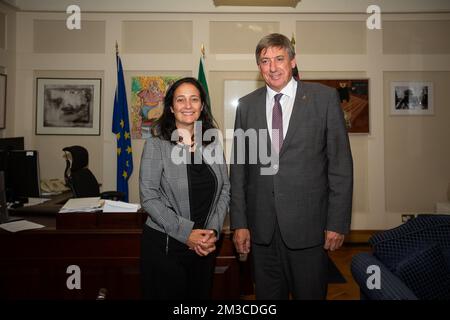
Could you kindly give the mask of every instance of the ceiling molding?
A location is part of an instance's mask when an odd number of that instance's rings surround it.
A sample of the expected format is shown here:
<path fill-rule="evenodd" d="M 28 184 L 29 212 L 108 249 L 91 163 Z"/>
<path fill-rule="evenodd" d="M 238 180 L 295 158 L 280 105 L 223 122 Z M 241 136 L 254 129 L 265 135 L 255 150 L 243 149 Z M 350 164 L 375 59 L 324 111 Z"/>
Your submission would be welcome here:
<path fill-rule="evenodd" d="M 290 13 L 313 14 L 346 14 L 353 13 L 366 15 L 367 7 L 375 1 L 373 0 L 272 0 L 163 0 L 85 0 L 0 0 L 0 3 L 23 12 L 66 12 L 67 6 L 72 2 L 80 6 L 82 13 L 181 13 L 186 14 L 197 13 L 240 14 L 275 13 L 279 14 Z M 450 13 L 450 0 L 376 0 L 383 14 L 392 13 Z"/>
<path fill-rule="evenodd" d="M 295 8 L 301 0 L 213 0 L 213 2 L 216 7 L 219 6 L 251 6 L 282 7 L 290 7 Z"/>
<path fill-rule="evenodd" d="M 19 6 L 17 5 L 17 1 L 15 0 L 0 0 L 0 3 L 7 6 L 16 11 L 20 10 Z"/>

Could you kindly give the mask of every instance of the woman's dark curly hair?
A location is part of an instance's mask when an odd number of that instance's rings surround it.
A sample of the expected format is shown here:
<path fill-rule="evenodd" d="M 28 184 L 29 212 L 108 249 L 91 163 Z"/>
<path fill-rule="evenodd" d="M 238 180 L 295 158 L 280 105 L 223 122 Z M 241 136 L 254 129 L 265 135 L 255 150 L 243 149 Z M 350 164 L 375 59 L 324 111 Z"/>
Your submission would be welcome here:
<path fill-rule="evenodd" d="M 151 131 L 153 136 L 176 143 L 176 141 L 171 141 L 172 132 L 177 129 L 176 126 L 175 117 L 170 108 L 173 106 L 174 94 L 177 88 L 184 83 L 189 83 L 193 85 L 198 89 L 203 108 L 197 121 L 202 121 L 202 136 L 206 130 L 218 127 L 211 113 L 210 109 L 209 99 L 203 87 L 199 81 L 192 77 L 186 77 L 178 80 L 171 85 L 166 94 L 164 100 L 164 108 L 161 116 L 155 121 Z M 212 141 L 203 141 L 202 144 L 206 145 L 212 142 Z"/>

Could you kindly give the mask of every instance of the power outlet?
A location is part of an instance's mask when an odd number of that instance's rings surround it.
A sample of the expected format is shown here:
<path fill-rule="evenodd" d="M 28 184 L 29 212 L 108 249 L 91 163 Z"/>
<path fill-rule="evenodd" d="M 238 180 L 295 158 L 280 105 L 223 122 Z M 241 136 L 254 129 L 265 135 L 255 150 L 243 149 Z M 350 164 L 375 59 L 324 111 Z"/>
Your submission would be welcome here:
<path fill-rule="evenodd" d="M 405 223 L 410 220 L 416 217 L 415 216 L 414 214 L 404 214 L 400 217 L 402 218 L 402 222 Z"/>

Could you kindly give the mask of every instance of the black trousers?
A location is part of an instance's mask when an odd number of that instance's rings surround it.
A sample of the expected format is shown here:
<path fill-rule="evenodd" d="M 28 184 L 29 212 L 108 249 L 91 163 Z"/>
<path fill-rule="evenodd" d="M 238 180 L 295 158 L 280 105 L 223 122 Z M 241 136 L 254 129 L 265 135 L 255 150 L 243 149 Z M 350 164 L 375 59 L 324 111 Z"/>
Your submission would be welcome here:
<path fill-rule="evenodd" d="M 293 299 L 304 300 L 322 300 L 326 299 L 327 289 L 327 279 L 328 259 L 327 254 L 322 245 L 310 248 L 302 249 L 291 249 L 286 246 L 283 240 L 277 222 L 271 243 L 267 245 L 252 244 L 252 250 L 254 274 L 256 299 L 289 300 L 289 293 Z"/>
<path fill-rule="evenodd" d="M 174 239 L 169 237 L 167 243 L 167 235 L 144 225 L 141 244 L 141 277 L 142 295 L 143 299 L 160 300 L 204 300 L 210 298 L 214 269 L 215 255 L 211 254 L 205 257 L 198 256 L 195 252 L 191 250 L 184 244 Z"/>

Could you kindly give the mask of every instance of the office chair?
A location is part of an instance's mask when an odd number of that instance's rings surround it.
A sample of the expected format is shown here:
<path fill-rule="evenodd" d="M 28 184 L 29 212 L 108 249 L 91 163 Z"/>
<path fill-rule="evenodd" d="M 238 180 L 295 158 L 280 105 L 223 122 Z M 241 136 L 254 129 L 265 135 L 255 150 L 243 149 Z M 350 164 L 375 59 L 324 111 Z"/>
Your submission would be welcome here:
<path fill-rule="evenodd" d="M 88 168 L 89 157 L 87 149 L 81 146 L 72 146 L 63 148 L 66 160 L 66 166 L 64 174 L 66 184 L 70 187 L 75 198 L 88 197 L 96 197 L 100 196 L 102 199 L 119 200 L 123 200 L 124 196 L 124 192 L 114 191 L 108 191 L 100 193 L 99 183 L 93 174 Z"/>

